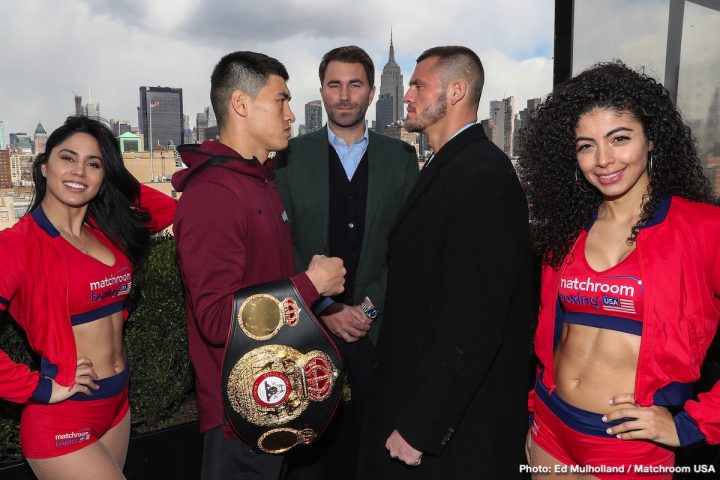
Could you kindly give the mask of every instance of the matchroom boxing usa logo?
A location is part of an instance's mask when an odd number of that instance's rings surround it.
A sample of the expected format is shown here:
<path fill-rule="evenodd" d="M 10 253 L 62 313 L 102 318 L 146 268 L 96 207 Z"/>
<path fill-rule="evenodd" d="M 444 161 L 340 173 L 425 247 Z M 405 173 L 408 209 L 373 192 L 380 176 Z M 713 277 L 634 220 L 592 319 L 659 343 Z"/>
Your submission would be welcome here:
<path fill-rule="evenodd" d="M 574 278 L 561 278 L 560 283 L 560 298 L 566 304 L 587 305 L 595 309 L 601 309 L 605 311 L 623 314 L 636 314 L 636 302 L 643 290 L 642 280 L 629 276 L 611 276 L 607 277 L 601 277 L 594 280 L 590 277 L 584 279 Z"/>
<path fill-rule="evenodd" d="M 79 443 L 87 441 L 91 439 L 91 433 L 89 428 L 76 432 L 71 432 L 55 435 L 55 446 L 57 447 L 70 445 Z"/>

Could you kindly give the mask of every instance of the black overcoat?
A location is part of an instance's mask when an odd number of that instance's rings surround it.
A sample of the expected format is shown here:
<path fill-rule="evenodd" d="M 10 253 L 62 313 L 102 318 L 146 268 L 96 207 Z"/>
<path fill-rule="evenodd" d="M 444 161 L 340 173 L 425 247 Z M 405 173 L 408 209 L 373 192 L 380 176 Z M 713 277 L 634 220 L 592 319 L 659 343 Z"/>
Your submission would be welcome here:
<path fill-rule="evenodd" d="M 400 212 L 389 240 L 389 270 L 384 324 L 381 328 L 371 387 L 371 402 L 363 429 L 357 477 L 362 480 L 405 479 L 505 479 L 518 477 L 527 426 L 527 396 L 529 369 L 530 286 L 527 203 L 509 158 L 486 138 L 481 125 L 474 125 L 447 142 L 423 171 Z M 384 441 L 395 428 L 413 447 L 425 452 L 421 466 L 411 468 L 389 457 Z"/>

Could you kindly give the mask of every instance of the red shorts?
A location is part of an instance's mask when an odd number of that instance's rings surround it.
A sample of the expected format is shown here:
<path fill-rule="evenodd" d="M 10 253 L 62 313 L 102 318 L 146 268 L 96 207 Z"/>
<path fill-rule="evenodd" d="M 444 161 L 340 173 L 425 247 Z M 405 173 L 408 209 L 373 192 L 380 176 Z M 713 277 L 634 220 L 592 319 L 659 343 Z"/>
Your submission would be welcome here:
<path fill-rule="evenodd" d="M 79 450 L 95 442 L 110 429 L 120 423 L 125 417 L 129 409 L 128 396 L 128 367 L 122 373 L 95 382 L 101 387 L 89 397 L 80 393 L 63 402 L 52 404 L 29 403 L 23 411 L 20 426 L 20 437 L 23 454 L 29 458 L 47 458 L 59 456 Z"/>
<path fill-rule="evenodd" d="M 672 479 L 671 469 L 665 468 L 674 466 L 674 450 L 649 441 L 637 440 L 621 440 L 605 432 L 606 428 L 623 422 L 624 420 L 606 423 L 602 422 L 600 414 L 583 410 L 566 403 L 556 394 L 549 395 L 547 388 L 538 380 L 536 387 L 534 420 L 530 430 L 534 443 L 547 453 L 568 466 L 567 472 L 572 472 L 571 466 L 579 472 L 588 473 L 602 479 L 639 479 L 648 480 Z"/>

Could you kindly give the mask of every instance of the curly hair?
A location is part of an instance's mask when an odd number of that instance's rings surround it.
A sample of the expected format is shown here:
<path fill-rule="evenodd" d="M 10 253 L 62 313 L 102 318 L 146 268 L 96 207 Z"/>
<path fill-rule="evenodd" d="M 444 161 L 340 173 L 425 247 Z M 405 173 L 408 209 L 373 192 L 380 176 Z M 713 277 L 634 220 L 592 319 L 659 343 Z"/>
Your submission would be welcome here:
<path fill-rule="evenodd" d="M 632 228 L 628 242 L 634 242 L 640 229 L 652 216 L 664 195 L 669 194 L 696 201 L 709 203 L 713 200 L 710 184 L 704 174 L 697 155 L 694 138 L 664 87 L 646 74 L 636 72 L 620 61 L 597 64 L 557 87 L 540 106 L 524 130 L 520 144 L 518 171 L 530 204 L 530 215 L 533 226 L 535 244 L 543 262 L 558 268 L 565 258 L 585 223 L 602 201 L 602 196 L 578 171 L 575 147 L 575 128 L 580 117 L 596 108 L 606 109 L 629 114 L 642 124 L 645 135 L 653 144 L 652 154 L 653 162 L 648 191 L 645 195 L 639 220 Z"/>

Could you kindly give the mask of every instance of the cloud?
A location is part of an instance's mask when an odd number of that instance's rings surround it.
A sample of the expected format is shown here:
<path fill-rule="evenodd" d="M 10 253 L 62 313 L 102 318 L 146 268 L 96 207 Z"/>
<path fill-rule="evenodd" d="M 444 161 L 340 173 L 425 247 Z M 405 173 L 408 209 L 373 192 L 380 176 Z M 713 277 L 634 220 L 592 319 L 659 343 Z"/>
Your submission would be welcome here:
<path fill-rule="evenodd" d="M 60 124 L 65 116 L 74 112 L 73 91 L 100 103 L 101 115 L 137 123 L 138 88 L 143 85 L 179 87 L 183 89 L 184 110 L 194 125 L 195 115 L 209 105 L 209 75 L 220 56 L 235 50 L 257 50 L 280 59 L 288 68 L 297 124 L 304 123 L 304 103 L 319 98 L 317 68 L 321 56 L 330 49 L 343 44 L 356 44 L 366 49 L 376 63 L 377 80 L 387 59 L 390 27 L 393 31 L 397 60 L 402 69 L 406 87 L 418 54 L 428 47 L 446 44 L 463 44 L 475 50 L 485 62 L 488 78 L 484 103 L 506 93 L 522 103 L 527 96 L 542 96 L 550 90 L 554 1 L 546 0 L 529 2 L 525 0 L 491 1 L 446 0 L 443 4 L 427 0 L 393 2 L 378 0 L 355 2 L 288 0 L 267 0 L 260 2 L 231 2 L 216 0 L 115 0 L 111 3 L 86 0 L 38 0 L 30 2 L 12 2 L 4 7 L 4 17 L 16 19 L 0 31 L 0 44 L 8 45 L 0 69 L 3 87 L 0 91 L 0 120 L 4 120 L 6 132 L 31 131 L 40 120 L 49 132 Z M 374 105 L 367 116 L 374 120 Z M 480 113 L 487 114 L 487 106 L 481 106 Z M 28 29 L 31 19 L 36 28 Z"/>

